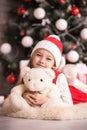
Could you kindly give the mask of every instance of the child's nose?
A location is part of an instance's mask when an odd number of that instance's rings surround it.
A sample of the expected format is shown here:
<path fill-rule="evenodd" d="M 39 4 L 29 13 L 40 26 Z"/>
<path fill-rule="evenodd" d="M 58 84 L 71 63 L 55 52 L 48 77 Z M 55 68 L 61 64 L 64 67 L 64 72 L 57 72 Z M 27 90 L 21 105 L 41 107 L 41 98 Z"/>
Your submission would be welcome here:
<path fill-rule="evenodd" d="M 42 63 L 46 62 L 45 61 L 45 58 L 41 58 L 40 61 Z"/>

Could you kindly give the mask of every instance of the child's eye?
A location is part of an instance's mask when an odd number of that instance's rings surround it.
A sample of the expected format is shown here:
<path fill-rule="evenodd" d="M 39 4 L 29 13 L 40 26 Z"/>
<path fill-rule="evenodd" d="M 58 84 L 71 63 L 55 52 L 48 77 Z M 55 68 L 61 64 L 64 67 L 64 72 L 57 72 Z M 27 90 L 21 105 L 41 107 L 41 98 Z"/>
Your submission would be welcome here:
<path fill-rule="evenodd" d="M 40 56 L 42 55 L 38 53 L 35 55 Z"/>
<path fill-rule="evenodd" d="M 51 61 L 53 59 L 50 58 L 48 58 L 46 59 Z"/>
<path fill-rule="evenodd" d="M 43 82 L 43 79 L 40 79 L 41 82 Z"/>

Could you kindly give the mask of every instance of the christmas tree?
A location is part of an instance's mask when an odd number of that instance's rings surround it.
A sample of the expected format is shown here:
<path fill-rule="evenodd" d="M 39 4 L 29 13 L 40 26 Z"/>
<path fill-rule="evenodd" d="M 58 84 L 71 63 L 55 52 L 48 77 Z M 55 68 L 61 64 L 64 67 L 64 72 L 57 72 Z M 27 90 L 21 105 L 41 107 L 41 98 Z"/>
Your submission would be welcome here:
<path fill-rule="evenodd" d="M 87 17 L 87 0 L 78 0 L 80 1 L 74 0 L 15 0 L 16 2 L 16 6 L 10 10 L 9 15 L 10 13 L 10 18 L 7 25 L 7 28 L 4 33 L 6 42 L 1 44 L 0 49 L 0 71 L 1 75 L 0 82 L 2 81 L 2 77 L 3 77 L 5 85 L 3 85 L 3 87 L 7 87 L 8 85 L 8 93 L 12 87 L 16 84 L 18 79 L 20 68 L 20 64 L 22 60 L 26 60 L 30 58 L 30 54 L 33 48 L 37 43 L 40 40 L 51 34 L 55 34 L 59 36 L 63 44 L 64 50 L 63 49 L 63 54 L 66 60 L 66 63 L 70 63 L 75 64 L 79 62 L 81 62 L 85 64 L 87 64 Z"/>

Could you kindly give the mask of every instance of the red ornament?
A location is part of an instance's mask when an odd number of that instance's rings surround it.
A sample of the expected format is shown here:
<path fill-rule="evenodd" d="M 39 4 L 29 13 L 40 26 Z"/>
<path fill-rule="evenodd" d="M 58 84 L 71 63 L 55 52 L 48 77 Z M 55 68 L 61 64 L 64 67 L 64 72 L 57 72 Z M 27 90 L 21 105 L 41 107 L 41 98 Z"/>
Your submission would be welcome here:
<path fill-rule="evenodd" d="M 79 14 L 80 13 L 80 9 L 78 7 L 74 6 L 73 8 L 72 6 L 70 13 L 71 11 L 71 14 L 75 16 Z"/>
<path fill-rule="evenodd" d="M 23 0 L 26 2 L 31 2 L 33 0 Z"/>
<path fill-rule="evenodd" d="M 12 73 L 8 75 L 7 78 L 7 82 L 11 84 L 14 84 L 16 81 L 16 76 Z"/>
<path fill-rule="evenodd" d="M 25 31 L 21 30 L 23 31 L 20 31 L 20 36 L 24 36 L 25 35 Z"/>
<path fill-rule="evenodd" d="M 18 12 L 19 15 L 23 15 L 26 11 L 26 9 L 24 7 L 20 7 L 17 12 Z"/>
<path fill-rule="evenodd" d="M 77 48 L 77 45 L 71 45 L 73 46 L 70 48 L 75 49 Z"/>
<path fill-rule="evenodd" d="M 59 4 L 64 4 L 65 2 L 65 0 L 58 0 Z"/>

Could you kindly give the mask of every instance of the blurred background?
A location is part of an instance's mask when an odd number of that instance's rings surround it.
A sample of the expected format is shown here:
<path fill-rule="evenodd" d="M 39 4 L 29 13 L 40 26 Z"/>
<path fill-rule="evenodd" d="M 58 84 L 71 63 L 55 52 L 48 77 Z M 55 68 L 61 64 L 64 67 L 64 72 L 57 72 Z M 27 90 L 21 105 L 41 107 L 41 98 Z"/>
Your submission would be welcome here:
<path fill-rule="evenodd" d="M 11 88 L 15 86 L 18 80 L 18 78 L 20 70 L 21 63 L 24 64 L 26 60 L 28 60 L 30 56 L 30 54 L 33 48 L 37 43 L 40 39 L 41 40 L 51 34 L 55 34 L 59 36 L 60 37 L 64 47 L 63 54 L 64 58 L 65 56 L 66 64 L 69 63 L 73 64 L 82 63 L 87 66 L 87 0 L 34 0 L 2 0 L 4 1 L 0 1 L 0 95 L 6 95 L 10 93 Z M 82 72 L 82 67 L 81 70 Z"/>

